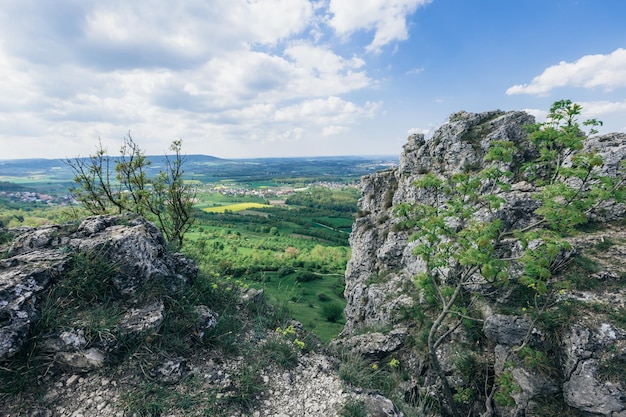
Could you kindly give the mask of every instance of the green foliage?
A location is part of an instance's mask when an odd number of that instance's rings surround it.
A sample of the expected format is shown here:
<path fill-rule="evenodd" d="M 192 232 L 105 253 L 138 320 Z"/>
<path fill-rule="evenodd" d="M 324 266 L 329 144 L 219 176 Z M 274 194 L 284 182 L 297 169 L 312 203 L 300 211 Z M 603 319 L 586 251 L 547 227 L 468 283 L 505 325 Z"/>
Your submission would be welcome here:
<path fill-rule="evenodd" d="M 339 415 L 342 417 L 368 417 L 366 406 L 365 408 L 365 403 L 361 400 L 354 399 L 350 399 L 343 405 Z"/>
<path fill-rule="evenodd" d="M 321 276 L 313 272 L 304 270 L 302 271 L 298 271 L 295 278 L 297 282 L 310 282 L 316 280 L 321 279 Z"/>
<path fill-rule="evenodd" d="M 608 359 L 601 361 L 598 371 L 598 376 L 601 381 L 610 381 L 617 384 L 626 385 L 626 359 L 623 355 L 615 354 Z"/>
<path fill-rule="evenodd" d="M 317 296 L 318 300 L 324 302 L 330 301 L 332 299 L 325 293 L 318 293 Z"/>
<path fill-rule="evenodd" d="M 597 279 L 590 276 L 600 271 L 600 267 L 598 263 L 589 258 L 582 255 L 578 255 L 574 257 L 573 261 L 565 273 L 564 278 L 572 284 L 573 288 L 580 290 L 590 290 L 598 287 L 602 283 Z"/>
<path fill-rule="evenodd" d="M 547 356 L 545 352 L 532 348 L 528 345 L 520 349 L 517 353 L 520 358 L 525 366 L 529 368 L 547 375 L 555 371 L 555 366 L 552 360 Z"/>
<path fill-rule="evenodd" d="M 245 409 L 250 409 L 257 400 L 258 396 L 262 393 L 262 386 L 263 386 L 260 374 L 262 369 L 259 363 L 248 363 L 237 373 L 235 382 L 236 388 L 233 394 L 228 399 L 229 403 Z"/>
<path fill-rule="evenodd" d="M 566 99 L 552 105 L 546 122 L 529 126 L 529 137 L 538 157 L 520 167 L 523 173 L 537 188 L 534 198 L 540 203 L 535 213 L 537 220 L 524 228 L 507 230 L 498 213 L 504 202 L 502 192 L 510 190 L 518 151 L 512 142 L 493 140 L 484 157 L 485 165 L 446 176 L 433 173 L 422 174 L 414 183 L 421 196 L 419 204 L 400 204 L 395 211 L 400 220 L 400 229 L 413 230 L 414 254 L 425 262 L 427 270 L 415 277 L 415 283 L 428 307 L 437 314 L 429 329 L 426 343 L 432 367 L 440 376 L 449 413 L 459 416 L 455 403 L 468 400 L 469 390 L 454 396 L 439 361 L 437 349 L 458 326 L 468 320 L 475 297 L 467 296 L 475 291 L 476 285 L 509 286 L 513 278 L 532 292 L 522 309 L 537 316 L 558 299 L 558 294 L 570 285 L 562 279 L 552 279 L 564 267 L 562 254 L 572 248 L 565 239 L 587 221 L 588 215 L 608 200 L 624 201 L 624 174 L 614 177 L 602 176 L 597 168 L 604 163 L 596 152 L 583 152 L 583 141 L 587 137 L 576 120 L 582 108 Z M 510 405 L 514 389 L 510 375 L 504 372 L 494 383 L 500 387 L 494 399 L 502 405 Z M 547 368 L 545 353 L 525 347 L 522 356 L 528 367 Z M 511 237 L 521 244 L 521 256 L 511 257 Z M 475 128 L 465 140 L 476 141 L 481 133 Z M 582 123 L 586 126 L 597 126 L 600 122 L 592 120 Z M 513 273 L 521 268 L 522 276 Z"/>
<path fill-rule="evenodd" d="M 7 244 L 5 243 L 10 243 L 14 238 L 14 234 L 8 230 L 3 228 L 0 225 L 0 245 Z"/>
<path fill-rule="evenodd" d="M 535 403 L 532 408 L 532 415 L 539 417 L 552 417 L 557 416 L 580 417 L 584 417 L 584 412 L 578 409 L 572 407 L 567 404 L 561 395 L 551 395 L 547 396 L 538 396 L 533 399 Z"/>
<path fill-rule="evenodd" d="M 391 400 L 398 406 L 405 416 L 422 416 L 424 411 L 431 412 L 437 409 L 438 405 L 435 399 L 427 393 L 419 390 L 414 393 L 405 393 L 397 388 L 402 386 L 408 377 L 403 369 L 402 364 L 397 358 L 391 358 L 378 362 L 371 362 L 357 354 L 345 351 L 340 351 L 335 353 L 339 361 L 338 374 L 342 381 L 353 387 L 357 387 L 367 390 L 374 390 L 378 391 Z M 364 404 L 357 400 L 349 400 L 342 410 L 340 415 L 361 415 L 365 410 Z"/>
<path fill-rule="evenodd" d="M 185 158 L 181 155 L 182 141 L 178 140 L 173 141 L 170 150 L 175 153 L 173 157 L 165 156 L 164 162 L 165 168 L 152 178 L 147 177 L 151 162 L 129 134 L 125 138 L 118 157 L 110 158 L 100 142 L 95 154 L 87 158 L 76 157 L 65 161 L 73 172 L 75 185 L 69 190 L 88 212 L 95 214 L 132 212 L 143 216 L 155 222 L 167 240 L 178 248 L 182 247 L 184 234 L 188 231 L 193 222 L 193 205 L 196 194 L 194 188 L 183 180 Z"/>
<path fill-rule="evenodd" d="M 357 188 L 345 188 L 341 193 L 337 193 L 327 188 L 316 187 L 305 191 L 296 193 L 288 198 L 285 202 L 289 205 L 298 206 L 303 206 L 313 208 L 319 208 L 329 209 L 336 211 L 350 213 L 356 213 L 357 209 L 355 202 L 360 196 Z"/>
<path fill-rule="evenodd" d="M 493 397 L 495 403 L 500 406 L 514 406 L 515 402 L 512 396 L 513 393 L 519 392 L 521 388 L 519 386 L 514 380 L 512 373 L 510 371 L 506 371 L 499 374 L 496 378 L 496 383 L 499 388 L 495 393 Z"/>
<path fill-rule="evenodd" d="M 309 231 L 313 228 L 337 235 L 349 234 L 315 226 L 309 219 L 318 217 L 313 211 L 318 209 L 272 207 L 267 217 L 261 216 L 235 214 L 223 215 L 199 215 L 193 232 L 187 234 L 183 252 L 194 259 L 204 273 L 220 277 L 238 279 L 247 285 L 264 290 L 267 297 L 274 303 L 279 302 L 288 304 L 294 318 L 316 334 L 326 344 L 341 331 L 343 323 L 340 318 L 335 322 L 328 322 L 321 313 L 321 304 L 333 301 L 345 306 L 343 297 L 345 268 L 350 256 L 349 247 L 311 238 Z M 306 234 L 295 234 L 292 222 L 294 218 L 307 224 Z M 276 227 L 279 231 L 279 236 L 269 236 L 270 227 Z M 322 292 L 330 301 L 322 301 L 316 296 Z M 203 227 L 202 233 L 195 231 L 196 227 Z"/>
<path fill-rule="evenodd" d="M 569 100 L 562 100 L 554 103 L 550 109 L 546 122 L 532 125 L 528 127 L 530 138 L 538 151 L 539 155 L 535 160 L 525 165 L 524 168 L 532 180 L 536 181 L 539 185 L 556 183 L 562 172 L 565 159 L 580 151 L 583 147 L 583 142 L 586 136 L 577 121 L 577 117 L 580 115 L 582 108 L 579 104 L 573 103 Z M 583 122 L 584 126 L 598 126 L 603 123 L 594 119 Z M 588 134 L 596 133 L 596 130 L 592 128 Z"/>
<path fill-rule="evenodd" d="M 40 344 L 44 338 L 59 329 L 80 327 L 83 331 L 88 345 L 98 342 L 116 338 L 111 329 L 116 320 L 120 317 L 118 292 L 114 288 L 112 280 L 119 274 L 119 265 L 110 264 L 103 250 L 84 253 L 78 253 L 72 258 L 65 277 L 52 285 L 41 301 L 41 310 L 38 320 L 33 324 L 27 345 L 9 362 L 0 367 L 0 394 L 15 394 L 35 387 L 31 384 L 42 376 L 49 369 L 52 359 L 41 348 Z"/>
<path fill-rule="evenodd" d="M 396 384 L 392 370 L 387 366 L 382 366 L 375 363 L 371 363 L 360 356 L 352 353 L 344 352 L 340 354 L 340 363 L 338 373 L 340 378 L 349 385 L 369 389 L 380 389 L 384 392 L 389 392 Z"/>
<path fill-rule="evenodd" d="M 343 313 L 343 308 L 341 304 L 335 303 L 327 303 L 322 306 L 322 314 L 325 319 L 330 322 L 336 322 L 342 317 Z"/>

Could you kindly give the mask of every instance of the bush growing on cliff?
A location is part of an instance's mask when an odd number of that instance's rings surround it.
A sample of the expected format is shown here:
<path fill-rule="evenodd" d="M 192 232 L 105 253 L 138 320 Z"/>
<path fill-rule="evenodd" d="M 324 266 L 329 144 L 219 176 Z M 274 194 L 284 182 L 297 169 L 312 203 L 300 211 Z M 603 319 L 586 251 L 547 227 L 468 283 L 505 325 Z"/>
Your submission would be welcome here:
<path fill-rule="evenodd" d="M 567 287 L 567 282 L 551 280 L 568 258 L 562 255 L 571 249 L 564 237 L 575 232 L 575 227 L 586 222 L 589 214 L 600 208 L 608 200 L 624 201 L 624 176 L 611 177 L 600 175 L 597 170 L 604 162 L 596 152 L 583 151 L 583 142 L 587 136 L 577 121 L 582 107 L 568 100 L 553 103 L 546 122 L 529 126 L 529 138 L 537 156 L 530 162 L 523 165 L 519 173 L 536 187 L 534 198 L 540 205 L 529 224 L 513 229 L 505 225 L 498 213 L 507 204 L 502 194 L 510 190 L 514 174 L 510 168 L 520 159 L 515 144 L 507 141 L 492 141 L 484 158 L 485 166 L 481 169 L 446 175 L 426 173 L 414 183 L 424 199 L 418 204 L 402 204 L 395 209 L 405 229 L 415 229 L 413 238 L 417 243 L 413 252 L 425 262 L 426 268 L 415 280 L 428 307 L 436 315 L 428 331 L 426 344 L 431 366 L 441 380 L 446 407 L 450 415 L 460 417 L 461 413 L 439 356 L 439 349 L 464 322 L 472 319 L 470 312 L 474 305 L 480 287 L 520 284 L 531 290 L 531 298 L 528 311 L 536 322 L 548 308 L 558 302 L 558 294 Z M 489 388 L 485 387 L 485 416 L 493 415 L 493 399 L 505 396 L 501 381 L 496 378 Z M 518 352 L 529 344 L 530 330 L 521 345 L 512 349 L 510 354 Z M 592 127 L 600 124 L 595 119 L 582 123 Z"/>

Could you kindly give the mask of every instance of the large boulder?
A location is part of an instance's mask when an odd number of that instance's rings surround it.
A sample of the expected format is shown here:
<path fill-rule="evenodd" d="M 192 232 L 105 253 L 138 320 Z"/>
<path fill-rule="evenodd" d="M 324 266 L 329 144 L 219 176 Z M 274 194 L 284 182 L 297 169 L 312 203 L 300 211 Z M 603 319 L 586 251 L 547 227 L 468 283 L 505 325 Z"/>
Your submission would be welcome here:
<path fill-rule="evenodd" d="M 120 293 L 130 297 L 136 289 L 149 282 L 160 282 L 173 290 L 184 288 L 197 275 L 197 268 L 193 262 L 179 254 L 172 255 L 168 252 L 165 241 L 156 227 L 142 217 L 116 216 L 97 216 L 85 219 L 79 225 L 47 226 L 34 229 L 26 228 L 15 230 L 16 235 L 5 259 L 0 260 L 0 361 L 16 354 L 26 342 L 29 330 L 39 316 L 41 302 L 47 290 L 59 280 L 70 266 L 72 257 L 81 253 L 97 254 L 115 266 L 117 272 L 112 282 Z M 138 318 L 135 311 L 134 321 L 159 321 L 158 317 Z M 139 312 L 149 310 L 138 308 Z M 68 354 L 67 350 L 59 349 Z"/>

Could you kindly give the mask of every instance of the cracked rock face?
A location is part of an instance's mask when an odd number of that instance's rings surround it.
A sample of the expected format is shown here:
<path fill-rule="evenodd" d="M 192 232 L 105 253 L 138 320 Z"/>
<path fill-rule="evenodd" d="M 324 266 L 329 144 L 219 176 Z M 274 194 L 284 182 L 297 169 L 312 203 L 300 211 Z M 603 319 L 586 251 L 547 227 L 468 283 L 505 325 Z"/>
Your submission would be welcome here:
<path fill-rule="evenodd" d="M 98 216 L 85 219 L 79 226 L 48 226 L 35 229 L 24 228 L 19 229 L 6 258 L 0 261 L 0 360 L 12 357 L 25 343 L 30 327 L 39 316 L 40 302 L 45 292 L 68 269 L 73 254 L 96 252 L 118 267 L 119 272 L 113 281 L 118 291 L 123 294 L 131 294 L 138 287 L 147 282 L 164 279 L 171 288 L 179 288 L 195 278 L 197 271 L 196 265 L 181 255 L 172 255 L 167 252 L 165 241 L 154 225 L 142 218 L 127 218 L 119 216 Z M 130 331 L 144 331 L 146 326 L 158 327 L 162 318 L 155 309 L 135 311 L 134 324 L 129 324 Z M 63 351 L 66 357 L 73 357 L 75 352 Z M 89 354 L 85 363 L 99 361 L 88 359 L 96 356 Z"/>
<path fill-rule="evenodd" d="M 566 402 L 574 407 L 590 413 L 607 416 L 626 410 L 626 392 L 621 384 L 610 381 L 602 381 L 598 375 L 601 362 L 611 360 L 610 351 L 626 342 L 626 330 L 613 328 L 610 324 L 603 323 L 596 327 L 588 327 L 576 324 L 571 327 L 563 342 L 565 356 L 564 369 L 566 378 L 562 388 Z"/>

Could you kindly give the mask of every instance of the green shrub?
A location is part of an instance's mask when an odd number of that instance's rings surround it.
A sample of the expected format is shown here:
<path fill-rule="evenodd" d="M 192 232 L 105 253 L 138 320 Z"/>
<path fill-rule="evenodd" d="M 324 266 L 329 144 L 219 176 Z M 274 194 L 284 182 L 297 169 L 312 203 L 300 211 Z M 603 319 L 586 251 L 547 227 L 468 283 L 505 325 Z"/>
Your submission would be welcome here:
<path fill-rule="evenodd" d="M 323 293 L 318 293 L 317 296 L 318 300 L 324 302 L 330 301 L 331 299 L 327 294 Z"/>
<path fill-rule="evenodd" d="M 367 417 L 367 411 L 364 403 L 362 400 L 352 399 L 345 403 L 340 411 L 340 417 Z"/>
<path fill-rule="evenodd" d="M 298 271 L 296 275 L 295 280 L 298 282 L 310 282 L 319 279 L 321 279 L 321 276 L 313 272 L 309 271 Z"/>
<path fill-rule="evenodd" d="M 293 273 L 294 271 L 293 267 L 287 265 L 283 265 L 278 269 L 277 273 L 278 277 L 284 277 L 288 275 Z"/>
<path fill-rule="evenodd" d="M 342 318 L 343 313 L 343 309 L 341 305 L 337 303 L 331 303 L 323 305 L 322 310 L 322 314 L 325 319 L 330 322 L 336 322 Z"/>

